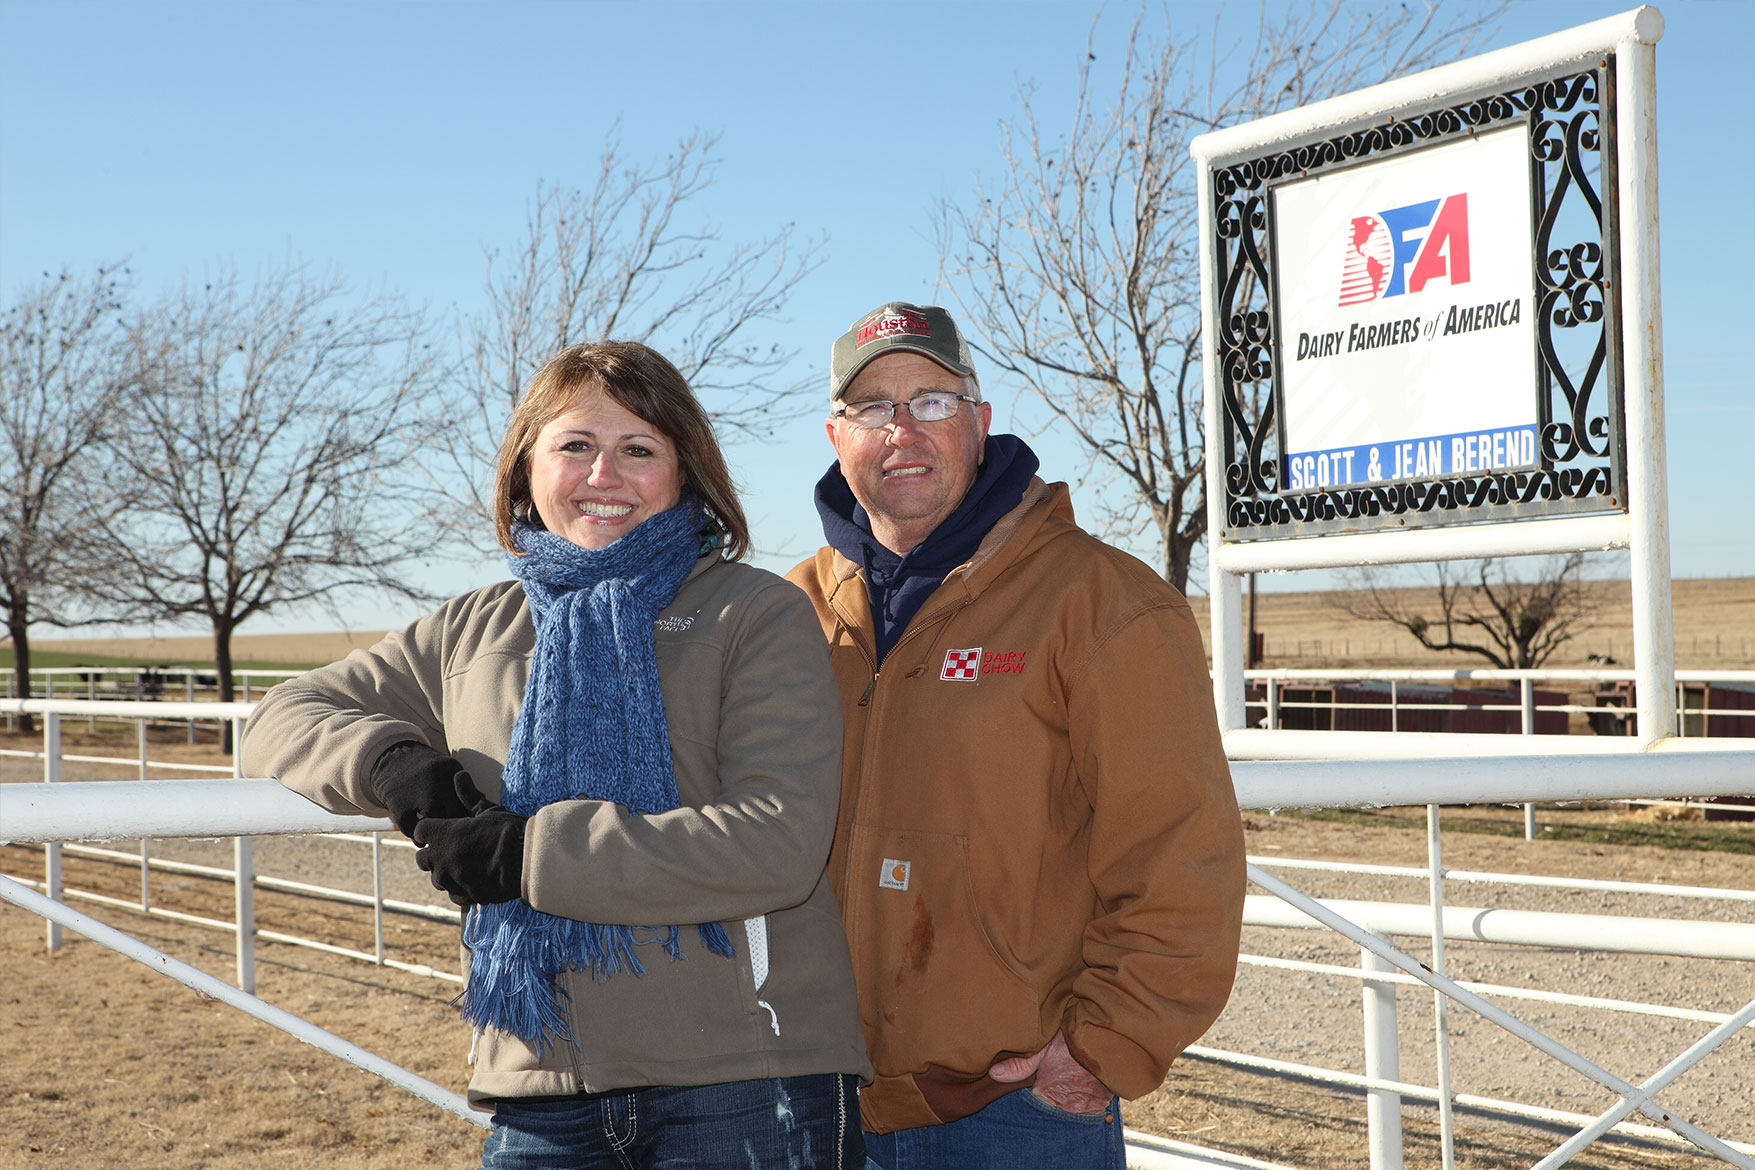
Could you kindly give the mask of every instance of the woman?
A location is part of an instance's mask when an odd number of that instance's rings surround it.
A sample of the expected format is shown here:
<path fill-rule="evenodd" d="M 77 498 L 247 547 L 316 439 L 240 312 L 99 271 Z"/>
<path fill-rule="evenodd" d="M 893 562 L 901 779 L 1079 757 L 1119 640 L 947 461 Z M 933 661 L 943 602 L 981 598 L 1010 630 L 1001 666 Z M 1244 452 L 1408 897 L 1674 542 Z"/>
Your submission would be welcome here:
<path fill-rule="evenodd" d="M 498 536 L 516 579 L 463 595 L 376 646 L 272 689 L 243 737 L 243 762 L 338 813 L 386 814 L 417 843 L 417 864 L 467 912 L 464 1016 L 473 1026 L 471 1104 L 495 1110 L 483 1170 L 630 1164 L 863 1166 L 855 1078 L 869 1079 L 844 935 L 824 872 L 834 824 L 841 740 L 837 695 L 818 624 L 803 594 L 776 576 L 738 562 L 748 548 L 747 526 L 707 418 L 674 365 L 639 343 L 571 346 L 538 371 L 514 412 L 499 456 L 495 497 Z"/>

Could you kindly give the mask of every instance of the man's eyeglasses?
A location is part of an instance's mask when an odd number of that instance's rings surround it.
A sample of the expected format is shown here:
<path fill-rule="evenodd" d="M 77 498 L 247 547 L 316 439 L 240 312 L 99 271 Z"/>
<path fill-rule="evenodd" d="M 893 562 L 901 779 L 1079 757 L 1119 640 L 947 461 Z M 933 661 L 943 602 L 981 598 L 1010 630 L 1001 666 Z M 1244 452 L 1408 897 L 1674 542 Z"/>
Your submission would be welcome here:
<path fill-rule="evenodd" d="M 951 418 L 959 411 L 961 403 L 978 404 L 980 400 L 974 397 L 948 392 L 924 392 L 903 403 L 880 400 L 852 403 L 833 411 L 831 417 L 843 418 L 853 424 L 866 429 L 874 429 L 888 425 L 894 420 L 898 406 L 904 406 L 913 419 L 920 422 L 942 421 Z"/>

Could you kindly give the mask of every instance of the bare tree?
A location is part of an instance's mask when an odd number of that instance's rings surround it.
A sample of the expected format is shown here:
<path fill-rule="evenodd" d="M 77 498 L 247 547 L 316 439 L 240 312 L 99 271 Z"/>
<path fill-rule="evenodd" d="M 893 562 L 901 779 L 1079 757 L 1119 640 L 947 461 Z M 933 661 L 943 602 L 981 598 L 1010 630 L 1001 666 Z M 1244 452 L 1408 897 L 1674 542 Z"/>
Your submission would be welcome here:
<path fill-rule="evenodd" d="M 1436 563 L 1436 591 L 1386 587 L 1378 570 L 1352 570 L 1346 576 L 1348 587 L 1332 594 L 1335 606 L 1356 619 L 1399 625 L 1429 650 L 1475 654 L 1504 669 L 1532 669 L 1543 665 L 1559 648 L 1579 635 L 1592 614 L 1591 599 L 1585 582 L 1586 554 L 1545 558 L 1528 580 L 1513 576 L 1503 560 L 1488 559 L 1458 564 Z"/>
<path fill-rule="evenodd" d="M 943 201 L 938 212 L 941 277 L 980 338 L 982 355 L 1048 409 L 1049 424 L 1074 437 L 1088 456 L 1082 479 L 1101 490 L 1100 529 L 1114 539 L 1150 533 L 1165 577 L 1182 591 L 1206 531 L 1204 426 L 1202 417 L 1198 201 L 1189 142 L 1200 133 L 1284 110 L 1459 56 L 1497 17 L 1497 9 L 1442 19 L 1439 4 L 1380 6 L 1319 0 L 1280 10 L 1263 6 L 1251 46 L 1226 48 L 1219 34 L 1153 37 L 1143 8 L 1128 33 L 1117 92 L 1105 99 L 1096 71 L 1097 24 L 1080 62 L 1070 131 L 1055 139 L 1026 87 L 1018 115 L 1001 128 L 1005 171 L 962 203 Z"/>
<path fill-rule="evenodd" d="M 100 519 L 101 536 L 120 561 L 117 572 L 88 586 L 111 620 L 204 621 L 211 627 L 221 701 L 234 697 L 231 640 L 239 625 L 258 615 L 313 603 L 330 605 L 349 592 L 368 589 L 425 600 L 403 570 L 433 543 L 412 502 L 417 479 L 406 465 L 408 450 L 436 409 L 421 402 L 435 375 L 421 315 L 384 296 L 348 305 L 340 279 L 289 261 L 244 287 L 229 269 L 206 284 L 185 286 L 142 313 L 132 330 L 132 373 L 138 386 L 123 426 L 106 446 L 112 482 L 128 505 Z"/>
<path fill-rule="evenodd" d="M 76 592 L 82 567 L 74 556 L 100 502 L 94 498 L 86 457 L 114 420 L 123 391 L 119 337 L 125 270 L 121 264 L 103 264 L 81 277 L 67 269 L 27 286 L 0 318 L 0 429 L 4 435 L 6 462 L 0 485 L 0 599 L 13 649 L 17 694 L 29 695 L 30 635 L 31 624 L 72 625 L 83 619 Z"/>
<path fill-rule="evenodd" d="M 611 130 L 589 188 L 539 186 L 528 211 L 526 238 L 509 256 L 490 251 L 486 291 L 490 309 L 466 329 L 467 369 L 444 436 L 442 458 L 433 475 L 446 501 L 447 525 L 465 542 L 485 553 L 493 548 L 489 494 L 493 465 L 509 414 L 527 380 L 552 354 L 573 343 L 614 338 L 651 343 L 675 363 L 728 436 L 763 434 L 783 418 L 804 384 L 773 383 L 797 351 L 756 341 L 753 326 L 778 319 L 797 283 L 821 263 L 819 243 L 797 240 L 791 224 L 754 243 L 725 244 L 714 226 L 694 211 L 715 179 L 717 135 L 697 132 L 681 140 L 672 154 L 650 163 L 624 159 L 617 130 Z"/>

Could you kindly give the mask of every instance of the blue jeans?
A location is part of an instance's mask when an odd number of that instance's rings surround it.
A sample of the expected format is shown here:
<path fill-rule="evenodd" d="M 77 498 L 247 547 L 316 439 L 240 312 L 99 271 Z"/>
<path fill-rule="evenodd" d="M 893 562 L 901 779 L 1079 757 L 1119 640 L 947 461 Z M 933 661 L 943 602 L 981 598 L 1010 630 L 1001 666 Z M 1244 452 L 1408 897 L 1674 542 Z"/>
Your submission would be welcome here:
<path fill-rule="evenodd" d="M 1079 1114 L 1061 1110 L 1024 1088 L 1002 1096 L 974 1115 L 947 1124 L 866 1135 L 867 1157 L 881 1170 L 1028 1170 L 1037 1166 L 1053 1170 L 1125 1170 L 1125 1149 L 1119 1103 L 1115 1098 L 1101 1114 Z"/>
<path fill-rule="evenodd" d="M 600 1168 L 709 1168 L 786 1167 L 861 1170 L 865 1160 L 857 1103 L 857 1078 L 837 1073 L 698 1086 L 649 1088 L 556 1099 L 499 1101 L 482 1155 L 481 1170 L 596 1170 Z"/>

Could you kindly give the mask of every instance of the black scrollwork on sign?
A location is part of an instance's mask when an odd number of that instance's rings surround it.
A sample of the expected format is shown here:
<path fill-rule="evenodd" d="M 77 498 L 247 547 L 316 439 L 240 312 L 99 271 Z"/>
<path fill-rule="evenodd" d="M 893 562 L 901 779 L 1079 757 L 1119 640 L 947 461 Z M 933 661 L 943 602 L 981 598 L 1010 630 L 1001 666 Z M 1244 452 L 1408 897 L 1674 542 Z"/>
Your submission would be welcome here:
<path fill-rule="evenodd" d="M 1605 61 L 1595 70 L 1537 78 L 1514 89 L 1373 125 L 1215 169 L 1212 176 L 1219 294 L 1215 353 L 1223 404 L 1225 538 L 1232 541 L 1574 513 L 1622 507 L 1625 496 L 1618 351 L 1619 299 L 1615 286 L 1614 163 L 1612 146 L 1613 62 Z M 1282 490 L 1278 430 L 1281 405 L 1274 359 L 1275 309 L 1270 186 L 1280 179 L 1301 178 L 1382 155 L 1520 123 L 1528 127 L 1532 176 L 1537 367 L 1541 416 L 1535 466 L 1516 470 L 1346 486 L 1315 491 Z"/>

